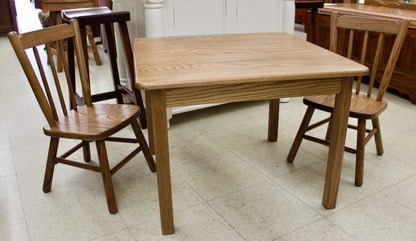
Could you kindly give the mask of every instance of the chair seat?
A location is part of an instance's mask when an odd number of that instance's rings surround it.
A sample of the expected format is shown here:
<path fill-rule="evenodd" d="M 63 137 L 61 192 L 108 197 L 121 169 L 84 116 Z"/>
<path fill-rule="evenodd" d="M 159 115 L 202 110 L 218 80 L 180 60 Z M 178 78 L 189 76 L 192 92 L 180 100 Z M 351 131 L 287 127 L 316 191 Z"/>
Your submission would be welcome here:
<path fill-rule="evenodd" d="M 67 116 L 60 116 L 56 126 L 51 128 L 48 124 L 44 126 L 44 133 L 49 136 L 58 137 L 81 139 L 88 141 L 102 140 L 112 135 L 126 126 L 130 124 L 132 119 L 138 117 L 140 108 L 134 105 L 102 104 L 93 104 L 93 107 L 81 106 L 76 110 L 70 110 Z"/>
<path fill-rule="evenodd" d="M 384 111 L 387 107 L 387 101 L 383 100 L 381 101 L 377 101 L 375 96 L 368 97 L 367 95 L 363 94 L 354 94 L 353 92 L 351 99 L 351 103 L 349 116 L 351 117 L 363 119 L 372 119 L 376 117 Z M 304 98 L 303 103 L 309 106 L 328 112 L 332 112 L 334 107 L 335 99 L 335 95 L 322 95 L 318 96 L 309 96 Z"/>

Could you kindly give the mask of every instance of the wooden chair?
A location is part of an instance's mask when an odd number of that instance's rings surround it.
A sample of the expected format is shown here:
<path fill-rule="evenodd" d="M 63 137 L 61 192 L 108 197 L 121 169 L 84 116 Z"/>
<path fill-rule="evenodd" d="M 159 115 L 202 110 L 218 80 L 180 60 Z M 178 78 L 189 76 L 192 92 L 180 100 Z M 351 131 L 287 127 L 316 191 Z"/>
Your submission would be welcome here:
<path fill-rule="evenodd" d="M 78 24 L 76 20 L 68 24 L 62 24 L 23 34 L 19 36 L 16 32 L 9 33 L 9 38 L 47 122 L 43 129 L 45 134 L 51 137 L 43 185 L 43 191 L 47 193 L 51 190 L 52 181 L 55 165 L 59 163 L 94 171 L 102 174 L 109 212 L 117 213 L 117 206 L 113 188 L 111 175 L 115 173 L 138 153 L 142 151 L 149 167 L 152 172 L 156 171 L 155 164 L 138 122 L 139 107 L 134 105 L 114 104 L 92 104 L 90 89 Z M 55 63 L 51 62 L 52 74 L 48 75 L 44 70 L 44 65 L 38 51 L 43 51 L 45 43 L 47 55 L 51 58 L 51 51 L 48 43 L 56 41 L 59 49 L 63 50 L 62 42 L 66 39 L 69 46 L 75 44 L 75 48 L 84 98 L 86 105 L 79 106 L 75 105 L 75 99 L 66 58 L 62 58 L 71 106 L 67 106 L 57 71 Z M 126 158 L 110 169 L 105 145 L 106 141 L 133 143 L 139 144 Z M 80 140 L 80 143 L 60 156 L 57 156 L 58 146 L 60 138 L 66 138 Z M 99 166 L 90 164 L 89 142 L 96 142 Z M 131 125 L 136 138 L 111 137 L 112 135 Z M 68 156 L 83 147 L 85 163 L 68 160 Z M 26 52 L 27 49 L 32 49 L 36 60 L 32 65 Z M 50 84 L 54 84 L 56 88 L 49 88 Z"/>
<path fill-rule="evenodd" d="M 42 0 L 39 5 L 43 12 L 50 12 L 49 19 L 49 26 L 63 23 L 60 14 L 61 11 L 67 9 L 83 8 L 90 7 L 98 7 L 98 0 Z M 93 30 L 89 24 L 86 28 L 86 36 L 90 45 L 88 47 L 88 53 L 92 53 L 95 61 L 98 66 L 102 65 L 101 59 L 96 44 L 94 37 Z M 56 50 L 55 49 L 54 54 L 58 56 L 57 67 L 59 73 L 63 71 L 62 63 L 60 61 L 61 58 L 59 57 L 62 53 Z"/>
<path fill-rule="evenodd" d="M 349 128 L 357 130 L 357 140 L 356 149 L 345 147 L 345 151 L 356 154 L 355 186 L 361 186 L 363 182 L 364 160 L 364 151 L 366 143 L 374 136 L 376 145 L 377 155 L 383 155 L 383 148 L 379 120 L 379 116 L 387 107 L 387 103 L 383 98 L 390 81 L 397 60 L 406 35 L 408 25 L 408 21 L 401 21 L 382 19 L 378 19 L 347 15 L 339 16 L 335 14 L 331 16 L 330 47 L 332 51 L 337 52 L 337 46 L 340 46 L 338 35 L 343 31 L 349 32 L 347 57 L 351 59 L 353 47 L 357 45 L 353 41 L 358 39 L 353 35 L 358 31 L 363 31 L 361 55 L 360 63 L 364 64 L 366 59 L 367 43 L 370 33 L 378 35 L 378 45 L 374 57 L 370 57 L 374 64 L 372 69 L 367 93 L 364 94 L 360 93 L 361 82 L 361 78 L 358 79 L 355 92 L 352 97 L 349 116 L 358 120 L 358 126 L 348 125 Z M 335 95 L 328 96 L 317 96 L 305 97 L 303 101 L 308 107 L 287 158 L 287 162 L 293 162 L 303 138 L 320 144 L 329 145 L 331 117 L 322 120 L 313 124 L 309 124 L 315 109 L 321 110 L 327 112 L 332 113 L 335 98 Z M 378 92 L 376 96 L 372 96 L 372 92 L 377 70 L 379 66 L 385 35 L 392 35 L 395 39 L 387 64 L 384 68 L 384 72 L 381 79 Z M 329 123 L 325 139 L 321 139 L 304 134 L 309 131 L 326 123 Z M 372 125 L 372 129 L 366 129 L 366 121 L 371 119 Z"/>

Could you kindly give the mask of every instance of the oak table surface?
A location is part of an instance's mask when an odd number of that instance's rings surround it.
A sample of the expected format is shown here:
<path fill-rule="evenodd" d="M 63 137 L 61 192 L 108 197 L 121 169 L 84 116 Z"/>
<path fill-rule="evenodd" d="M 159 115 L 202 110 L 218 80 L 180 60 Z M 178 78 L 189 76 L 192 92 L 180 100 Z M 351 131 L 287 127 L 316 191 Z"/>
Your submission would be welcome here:
<path fill-rule="evenodd" d="M 282 33 L 252 33 L 248 34 L 233 34 L 150 38 L 138 38 L 134 40 L 134 48 L 136 71 L 135 86 L 146 91 L 146 100 L 149 129 L 149 143 L 156 156 L 157 173 L 162 234 L 170 234 L 174 232 L 167 125 L 166 107 L 198 104 L 277 99 L 284 97 L 329 94 L 336 94 L 336 98 L 324 190 L 322 205 L 327 209 L 335 208 L 344 147 L 348 114 L 351 96 L 353 77 L 368 74 L 368 68 L 341 56 L 288 34 Z M 278 116 L 278 110 L 270 108 L 269 116 Z M 277 124 L 274 128 L 269 126 L 269 132 L 277 132 Z"/>

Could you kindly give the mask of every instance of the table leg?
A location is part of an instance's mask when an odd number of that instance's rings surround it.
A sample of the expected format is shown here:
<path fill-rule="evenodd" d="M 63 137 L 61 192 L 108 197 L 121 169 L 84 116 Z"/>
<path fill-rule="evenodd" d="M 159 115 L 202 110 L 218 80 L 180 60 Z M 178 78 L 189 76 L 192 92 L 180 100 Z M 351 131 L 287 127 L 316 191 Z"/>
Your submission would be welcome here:
<path fill-rule="evenodd" d="M 268 141 L 272 142 L 276 142 L 278 137 L 278 129 L 279 115 L 280 99 L 271 99 L 269 103 L 269 111 L 268 130 Z"/>
<path fill-rule="evenodd" d="M 151 112 L 152 118 L 151 118 L 153 130 L 158 130 L 153 132 L 154 144 L 154 149 L 156 157 L 156 164 L 158 187 L 160 211 L 162 234 L 170 234 L 174 233 L 174 227 L 173 214 L 172 201 L 171 184 L 170 167 L 167 123 L 165 91 L 162 90 L 150 91 Z"/>
<path fill-rule="evenodd" d="M 336 207 L 336 203 L 343 157 L 347 126 L 351 99 L 353 78 L 351 77 L 342 79 L 341 93 L 336 95 L 335 104 L 333 113 L 331 133 L 326 174 L 322 205 L 327 209 L 332 209 Z"/>

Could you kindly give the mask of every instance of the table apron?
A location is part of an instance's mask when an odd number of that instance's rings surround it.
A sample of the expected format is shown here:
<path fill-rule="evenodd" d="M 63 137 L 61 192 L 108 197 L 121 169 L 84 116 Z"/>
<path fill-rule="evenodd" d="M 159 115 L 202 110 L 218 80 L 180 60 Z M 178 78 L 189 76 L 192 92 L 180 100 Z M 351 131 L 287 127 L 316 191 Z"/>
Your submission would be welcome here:
<path fill-rule="evenodd" d="M 214 103 L 219 103 L 261 100 L 275 99 L 283 97 L 291 97 L 316 95 L 337 94 L 341 92 L 341 84 L 343 80 L 342 78 L 326 78 L 328 79 L 298 80 L 267 82 L 245 83 L 230 85 L 220 85 L 204 86 L 188 87 L 169 89 L 165 89 L 166 97 L 166 103 L 167 107 Z"/>

